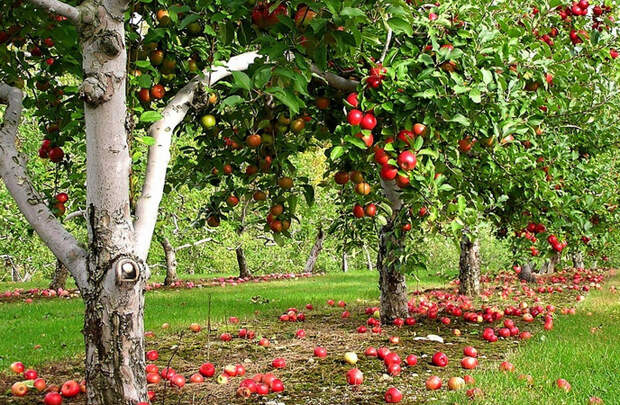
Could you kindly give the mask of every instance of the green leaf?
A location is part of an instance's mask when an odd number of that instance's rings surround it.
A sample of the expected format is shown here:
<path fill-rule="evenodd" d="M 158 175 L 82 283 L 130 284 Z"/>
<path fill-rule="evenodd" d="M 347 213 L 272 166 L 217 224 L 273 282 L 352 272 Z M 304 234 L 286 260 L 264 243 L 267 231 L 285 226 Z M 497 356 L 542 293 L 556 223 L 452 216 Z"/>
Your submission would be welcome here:
<path fill-rule="evenodd" d="M 466 117 L 461 114 L 457 114 L 452 118 L 445 121 L 451 122 L 455 122 L 459 123 L 464 126 L 470 126 L 470 122 Z"/>
<path fill-rule="evenodd" d="M 244 102 L 244 99 L 238 95 L 233 95 L 228 97 L 221 102 L 222 105 L 227 106 L 232 106 L 240 104 Z"/>
<path fill-rule="evenodd" d="M 396 35 L 403 33 L 407 34 L 409 36 L 413 35 L 413 28 L 411 24 L 403 19 L 401 18 L 395 17 L 388 19 L 387 23 Z"/>
<path fill-rule="evenodd" d="M 200 15 L 196 14 L 190 14 L 183 19 L 179 27 L 181 29 L 183 29 L 192 23 L 200 19 Z"/>
<path fill-rule="evenodd" d="M 342 146 L 337 146 L 333 148 L 330 154 L 330 159 L 333 161 L 335 161 L 344 154 L 345 150 L 346 149 Z"/>
<path fill-rule="evenodd" d="M 148 146 L 152 146 L 156 143 L 154 138 L 149 136 L 144 136 L 142 137 L 136 137 L 136 141 L 137 140 L 142 143 L 143 143 Z"/>
<path fill-rule="evenodd" d="M 271 78 L 272 74 L 271 67 L 269 66 L 263 66 L 257 70 L 254 74 L 252 79 L 256 88 L 260 89 L 264 88 Z"/>
<path fill-rule="evenodd" d="M 252 87 L 251 81 L 249 77 L 246 73 L 239 71 L 233 71 L 232 74 L 233 78 L 233 82 L 235 87 L 250 91 Z"/>
<path fill-rule="evenodd" d="M 315 200 L 315 191 L 313 186 L 308 184 L 305 184 L 302 186 L 304 191 L 304 195 L 307 205 L 311 206 L 314 204 Z"/>
<path fill-rule="evenodd" d="M 358 8 L 345 7 L 341 10 L 340 15 L 354 18 L 357 17 L 366 17 L 366 15 L 362 10 Z"/>
<path fill-rule="evenodd" d="M 481 93 L 479 89 L 477 88 L 473 88 L 469 93 L 469 97 L 473 102 L 478 104 L 479 103 L 481 102 Z"/>
<path fill-rule="evenodd" d="M 158 121 L 163 118 L 162 114 L 160 112 L 156 111 L 147 111 L 143 113 L 142 113 L 139 120 L 140 122 L 151 123 Z"/>
<path fill-rule="evenodd" d="M 355 137 L 356 136 L 347 135 L 344 139 L 346 143 L 347 142 L 359 148 L 359 149 L 366 150 L 367 148 L 366 144 L 359 138 Z"/>
<path fill-rule="evenodd" d="M 481 69 L 481 71 L 483 78 L 483 83 L 484 81 L 485 85 L 489 85 L 493 80 L 493 76 L 491 72 L 490 71 L 485 69 Z"/>

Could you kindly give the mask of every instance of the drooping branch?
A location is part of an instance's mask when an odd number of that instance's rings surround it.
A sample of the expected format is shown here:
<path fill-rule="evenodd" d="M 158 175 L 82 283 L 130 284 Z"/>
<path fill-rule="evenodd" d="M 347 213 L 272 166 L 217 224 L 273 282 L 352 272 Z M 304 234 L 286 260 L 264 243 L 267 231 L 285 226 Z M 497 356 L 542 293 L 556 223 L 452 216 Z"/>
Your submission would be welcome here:
<path fill-rule="evenodd" d="M 21 212 L 43 241 L 47 245 L 57 258 L 61 260 L 69 270 L 74 278 L 79 289 L 83 291 L 87 288 L 86 253 L 79 245 L 76 239 L 66 230 L 49 209 L 43 197 L 35 190 L 27 173 L 25 160 L 18 152 L 15 143 L 22 110 L 22 91 L 0 82 L 0 102 L 7 105 L 0 131 L 0 176 L 4 181 L 9 192 L 15 200 Z"/>
<path fill-rule="evenodd" d="M 58 0 L 30 0 L 31 3 L 37 7 L 44 9 L 51 13 L 66 17 L 70 21 L 75 24 L 79 23 L 80 18 L 80 14 L 79 9 L 75 7 Z"/>
<path fill-rule="evenodd" d="M 197 76 L 179 91 L 172 99 L 162 113 L 163 118 L 153 124 L 149 130 L 149 135 L 155 140 L 155 144 L 149 148 L 149 152 L 145 180 L 141 195 L 136 206 L 135 234 L 136 238 L 136 254 L 145 261 L 147 256 L 158 213 L 158 209 L 162 198 L 168 164 L 170 159 L 170 148 L 172 135 L 176 127 L 181 123 L 191 106 L 195 92 L 200 84 L 209 87 L 236 71 L 246 70 L 260 55 L 256 52 L 249 52 L 231 58 L 225 66 L 216 67 L 210 72 L 204 72 L 204 76 Z"/>
<path fill-rule="evenodd" d="M 383 51 L 382 52 L 380 59 L 379 58 L 378 63 L 383 63 L 390 47 L 393 33 L 392 29 L 390 28 L 387 33 L 387 36 Z"/>

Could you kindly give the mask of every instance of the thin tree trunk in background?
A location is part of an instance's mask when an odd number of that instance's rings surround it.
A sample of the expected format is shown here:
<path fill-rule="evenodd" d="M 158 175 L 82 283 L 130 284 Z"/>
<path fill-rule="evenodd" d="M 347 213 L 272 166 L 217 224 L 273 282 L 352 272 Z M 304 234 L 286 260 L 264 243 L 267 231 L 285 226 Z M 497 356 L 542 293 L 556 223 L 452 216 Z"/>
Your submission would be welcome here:
<path fill-rule="evenodd" d="M 573 263 L 573 267 L 581 269 L 585 268 L 585 266 L 583 256 L 581 252 L 576 252 L 578 253 L 574 253 L 572 257 Z"/>
<path fill-rule="evenodd" d="M 476 296 L 480 294 L 480 246 L 478 240 L 471 240 L 465 229 L 463 233 L 460 245 L 459 276 L 459 290 L 460 294 L 470 296 Z"/>
<path fill-rule="evenodd" d="M 177 281 L 178 280 L 177 271 L 177 267 L 176 252 L 167 237 L 162 237 L 160 241 L 165 254 L 166 266 L 166 276 L 164 281 L 164 285 L 168 286 Z"/>
<path fill-rule="evenodd" d="M 323 231 L 322 227 L 319 227 L 315 242 L 311 250 L 308 258 L 304 267 L 304 273 L 310 273 L 314 272 L 314 269 L 320 253 L 323 247 L 323 242 L 325 238 L 325 235 Z"/>
<path fill-rule="evenodd" d="M 248 278 L 252 276 L 248 270 L 243 248 L 239 246 L 235 249 L 239 270 L 239 277 L 242 278 Z"/>
<path fill-rule="evenodd" d="M 54 272 L 52 280 L 48 288 L 55 290 L 62 289 L 66 289 L 66 282 L 69 272 L 65 265 L 61 261 L 57 259 L 55 272 Z"/>
<path fill-rule="evenodd" d="M 533 267 L 532 263 L 528 262 L 522 266 L 521 271 L 518 276 L 519 279 L 528 282 L 536 282 L 536 277 L 533 273 L 534 268 Z"/>
<path fill-rule="evenodd" d="M 346 251 L 343 250 L 341 258 L 341 263 L 342 271 L 346 273 L 347 271 L 348 273 L 348 260 Z"/>
<path fill-rule="evenodd" d="M 367 264 L 367 269 L 370 271 L 374 270 L 374 268 L 371 257 L 370 253 L 366 245 L 363 245 L 363 251 L 364 251 Z"/>
<path fill-rule="evenodd" d="M 545 262 L 541 268 L 540 274 L 552 274 L 554 273 L 556 268 L 559 264 L 561 260 L 561 253 L 559 252 L 555 252 L 549 260 Z"/>

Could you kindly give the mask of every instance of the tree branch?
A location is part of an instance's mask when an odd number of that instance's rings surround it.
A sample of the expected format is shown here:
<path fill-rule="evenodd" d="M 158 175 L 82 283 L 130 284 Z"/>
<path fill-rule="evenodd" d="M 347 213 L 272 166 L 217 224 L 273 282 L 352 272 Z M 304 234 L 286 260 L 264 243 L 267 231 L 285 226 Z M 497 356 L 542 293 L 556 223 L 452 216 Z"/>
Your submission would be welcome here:
<path fill-rule="evenodd" d="M 177 126 L 181 123 L 191 106 L 195 92 L 199 85 L 203 85 L 209 87 L 236 71 L 246 70 L 260 55 L 256 52 L 249 52 L 231 58 L 225 66 L 215 67 L 209 72 L 204 72 L 204 76 L 198 76 L 193 79 L 174 96 L 162 113 L 163 117 L 149 128 L 149 135 L 155 140 L 155 144 L 150 147 L 144 184 L 141 195 L 136 205 L 136 219 L 134 224 L 136 240 L 136 255 L 146 261 L 158 213 L 159 206 L 162 198 L 168 164 L 170 160 L 170 150 L 172 134 Z"/>
<path fill-rule="evenodd" d="M 358 81 L 347 79 L 337 75 L 330 72 L 323 72 L 316 66 L 312 64 L 311 69 L 312 73 L 316 75 L 322 79 L 330 86 L 340 90 L 347 91 L 352 91 L 356 90 L 360 83 Z"/>
<path fill-rule="evenodd" d="M 198 246 L 205 243 L 209 242 L 220 243 L 215 240 L 216 239 L 210 238 L 205 238 L 194 242 L 181 245 L 175 248 L 174 249 L 175 252 L 185 249 Z"/>
<path fill-rule="evenodd" d="M 387 33 L 387 36 L 383 51 L 379 60 L 378 63 L 383 63 L 384 60 L 386 56 L 390 46 L 393 33 L 392 29 L 390 28 Z"/>
<path fill-rule="evenodd" d="M 51 13 L 63 16 L 65 17 L 73 23 L 77 25 L 80 21 L 80 11 L 75 7 L 67 4 L 61 1 L 55 0 L 28 0 L 35 6 L 46 10 Z"/>
<path fill-rule="evenodd" d="M 15 145 L 17 133 L 23 107 L 22 102 L 23 95 L 20 90 L 0 82 L 0 103 L 5 103 L 7 106 L 0 130 L 0 176 L 4 181 L 9 192 L 15 200 L 21 212 L 43 241 L 60 261 L 68 268 L 74 278 L 79 289 L 84 292 L 87 287 L 86 251 L 80 247 L 77 241 L 62 225 L 55 217 L 48 207 L 44 199 L 36 192 L 26 171 L 25 159 L 19 154 Z"/>

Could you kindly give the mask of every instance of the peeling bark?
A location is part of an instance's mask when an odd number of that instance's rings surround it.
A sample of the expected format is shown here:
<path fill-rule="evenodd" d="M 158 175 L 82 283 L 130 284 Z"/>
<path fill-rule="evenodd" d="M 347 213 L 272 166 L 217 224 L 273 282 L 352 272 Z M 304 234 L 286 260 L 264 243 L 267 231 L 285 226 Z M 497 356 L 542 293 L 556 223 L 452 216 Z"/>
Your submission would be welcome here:
<path fill-rule="evenodd" d="M 322 227 L 319 227 L 315 242 L 311 250 L 308 258 L 304 267 L 304 273 L 313 273 L 317 261 L 320 253 L 322 250 L 325 237 Z"/>
<path fill-rule="evenodd" d="M 462 237 L 460 245 L 459 276 L 459 293 L 463 295 L 472 296 L 476 296 L 480 294 L 480 248 L 478 239 L 472 241 L 466 231 L 464 231 Z"/>
<path fill-rule="evenodd" d="M 162 237 L 160 242 L 164 251 L 166 263 L 166 276 L 164 281 L 164 285 L 168 286 L 177 281 L 178 280 L 177 273 L 177 265 L 176 254 L 175 250 L 168 239 L 166 237 Z"/>
<path fill-rule="evenodd" d="M 66 282 L 69 272 L 65 265 L 59 260 L 57 260 L 56 267 L 52 280 L 48 288 L 55 290 L 62 289 L 66 289 Z"/>
<path fill-rule="evenodd" d="M 395 238 L 393 232 L 395 218 L 402 207 L 402 201 L 394 181 L 387 182 L 381 179 L 381 184 L 385 194 L 390 201 L 393 214 L 386 225 L 382 227 L 379 239 L 379 247 L 377 257 L 377 268 L 379 272 L 379 287 L 381 292 L 380 305 L 381 322 L 386 325 L 391 323 L 396 318 L 404 318 L 408 316 L 407 293 L 407 289 L 404 275 L 395 265 L 395 261 L 398 256 L 399 252 L 403 247 L 402 241 Z"/>
<path fill-rule="evenodd" d="M 126 111 L 126 73 L 127 56 L 124 42 L 116 55 L 109 55 L 108 49 L 117 45 L 108 43 L 116 38 L 125 38 L 124 15 L 128 0 L 104 0 L 93 4 L 92 24 L 81 27 L 82 63 L 86 85 L 81 87 L 85 94 L 84 116 L 86 133 L 87 209 L 87 225 L 89 240 L 88 271 L 89 290 L 83 296 L 86 308 L 83 331 L 86 349 L 85 371 L 88 403 L 94 405 L 131 405 L 148 400 L 145 373 L 143 309 L 144 311 L 144 288 L 150 272 L 144 261 L 135 254 L 135 239 L 129 199 L 129 176 L 131 163 L 125 125 Z"/>

